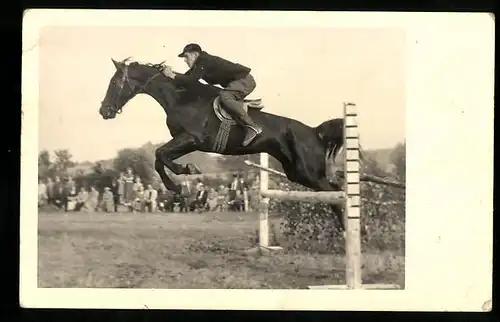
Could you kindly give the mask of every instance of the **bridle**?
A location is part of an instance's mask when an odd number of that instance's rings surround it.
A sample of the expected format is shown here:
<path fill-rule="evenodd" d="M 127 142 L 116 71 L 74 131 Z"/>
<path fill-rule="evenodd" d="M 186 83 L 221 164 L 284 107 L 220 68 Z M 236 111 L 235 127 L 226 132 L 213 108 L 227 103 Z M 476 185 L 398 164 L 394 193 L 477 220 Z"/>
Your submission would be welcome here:
<path fill-rule="evenodd" d="M 131 83 L 129 75 L 128 76 L 129 67 L 126 63 L 122 69 L 122 76 L 120 82 L 120 87 L 118 91 L 114 97 L 113 96 L 113 101 L 115 101 L 121 94 L 124 88 L 125 83 L 127 83 L 131 89 L 134 88 Z M 164 71 L 160 70 L 152 76 L 148 78 L 144 84 L 137 86 L 139 88 L 135 91 L 135 95 L 136 94 L 142 91 L 145 91 L 146 86 L 157 77 L 163 73 L 163 72 Z M 122 108 L 124 107 L 116 108 L 116 104 L 108 104 L 109 108 L 111 108 L 113 112 L 117 114 L 121 114 L 122 112 Z M 161 67 L 161 64 L 157 65 Z"/>

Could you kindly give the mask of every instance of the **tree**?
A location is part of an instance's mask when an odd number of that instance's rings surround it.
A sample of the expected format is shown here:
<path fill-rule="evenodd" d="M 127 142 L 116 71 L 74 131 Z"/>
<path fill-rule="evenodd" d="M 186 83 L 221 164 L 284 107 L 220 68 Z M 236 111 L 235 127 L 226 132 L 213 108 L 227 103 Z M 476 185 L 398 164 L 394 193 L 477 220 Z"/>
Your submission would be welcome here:
<path fill-rule="evenodd" d="M 38 174 L 39 178 L 43 178 L 44 179 L 52 175 L 51 174 L 52 163 L 50 159 L 50 154 L 47 150 L 43 150 L 39 152 L 38 161 Z"/>
<path fill-rule="evenodd" d="M 154 155 L 150 151 L 149 153 L 144 149 L 124 149 L 119 151 L 117 156 L 114 161 L 114 169 L 117 171 L 121 171 L 125 172 L 128 167 L 132 168 L 134 173 L 136 173 L 142 180 L 147 182 L 151 182 L 154 176 L 155 169 L 154 168 Z"/>
<path fill-rule="evenodd" d="M 55 161 L 55 167 L 57 172 L 61 174 L 66 173 L 68 168 L 73 166 L 76 164 L 71 160 L 72 156 L 68 149 L 61 149 L 54 152 L 56 160 Z"/>

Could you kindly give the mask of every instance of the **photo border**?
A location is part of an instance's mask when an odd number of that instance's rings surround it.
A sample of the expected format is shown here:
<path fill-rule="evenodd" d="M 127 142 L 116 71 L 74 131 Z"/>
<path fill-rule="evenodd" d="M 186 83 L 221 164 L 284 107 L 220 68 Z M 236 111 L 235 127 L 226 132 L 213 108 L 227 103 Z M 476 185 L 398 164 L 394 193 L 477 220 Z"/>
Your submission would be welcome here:
<path fill-rule="evenodd" d="M 20 302 L 23 307 L 46 308 L 185 309 L 278 310 L 303 310 L 480 311 L 492 295 L 492 191 L 493 163 L 494 21 L 488 13 L 409 13 L 339 12 L 191 11 L 50 9 L 33 9 L 25 13 L 23 23 L 21 170 L 20 273 Z M 324 290 L 221 290 L 76 289 L 37 288 L 37 186 L 38 98 L 38 36 L 43 26 L 119 26 L 132 26 L 245 26 L 302 28 L 307 27 L 354 28 L 404 28 L 407 32 L 407 94 L 406 117 L 407 149 L 406 278 L 404 290 L 350 290 L 346 291 Z M 462 78 L 449 76 L 467 69 Z M 463 44 L 474 47 L 474 51 L 467 51 Z"/>

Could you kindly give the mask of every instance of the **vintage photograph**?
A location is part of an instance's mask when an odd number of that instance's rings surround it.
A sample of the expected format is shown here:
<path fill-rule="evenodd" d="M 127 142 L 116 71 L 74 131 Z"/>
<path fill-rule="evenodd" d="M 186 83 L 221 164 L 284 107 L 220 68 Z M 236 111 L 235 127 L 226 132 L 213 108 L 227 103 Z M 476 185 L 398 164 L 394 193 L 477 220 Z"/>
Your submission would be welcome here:
<path fill-rule="evenodd" d="M 405 273 L 405 31 L 396 29 L 276 28 L 232 28 L 46 27 L 40 34 L 39 150 L 38 287 L 304 289 L 311 286 L 332 285 L 358 287 L 389 283 L 391 288 L 404 288 Z M 240 43 L 221 41 L 220 34 L 244 40 Z"/>
<path fill-rule="evenodd" d="M 153 290 L 279 290 L 317 292 L 387 292 L 395 299 L 408 288 L 408 265 L 407 208 L 430 205 L 406 197 L 408 165 L 407 155 L 408 127 L 410 101 L 409 68 L 414 42 L 407 29 L 397 25 L 274 25 L 167 25 L 140 23 L 111 23 L 112 13 L 105 18 L 96 13 L 96 24 L 88 23 L 89 10 L 85 24 L 46 23 L 22 54 L 36 49 L 36 100 L 23 101 L 23 110 L 30 106 L 37 110 L 31 152 L 38 155 L 30 170 L 38 178 L 36 211 L 36 224 L 28 228 L 36 241 L 36 260 L 30 256 L 36 275 L 28 277 L 38 290 L 101 290 L 122 289 Z M 418 147 L 429 141 L 420 127 Z"/>

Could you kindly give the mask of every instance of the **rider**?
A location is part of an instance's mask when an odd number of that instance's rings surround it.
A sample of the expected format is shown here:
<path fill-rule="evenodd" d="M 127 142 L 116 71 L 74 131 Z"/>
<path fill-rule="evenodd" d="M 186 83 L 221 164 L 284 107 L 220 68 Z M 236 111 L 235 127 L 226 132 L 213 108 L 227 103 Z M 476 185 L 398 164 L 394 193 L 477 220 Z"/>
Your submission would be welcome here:
<path fill-rule="evenodd" d="M 212 85 L 219 85 L 223 87 L 219 96 L 223 106 L 235 119 L 236 122 L 246 128 L 246 135 L 243 141 L 243 146 L 250 144 L 256 137 L 262 133 L 262 128 L 253 121 L 243 108 L 243 99 L 251 93 L 256 88 L 256 83 L 253 77 L 250 73 L 251 69 L 240 64 L 234 63 L 217 56 L 211 55 L 201 49 L 198 44 L 189 44 L 184 47 L 182 53 L 177 57 L 183 57 L 190 69 L 184 74 L 176 74 L 168 66 L 163 69 L 166 76 L 181 82 L 197 82 L 200 78 Z"/>

